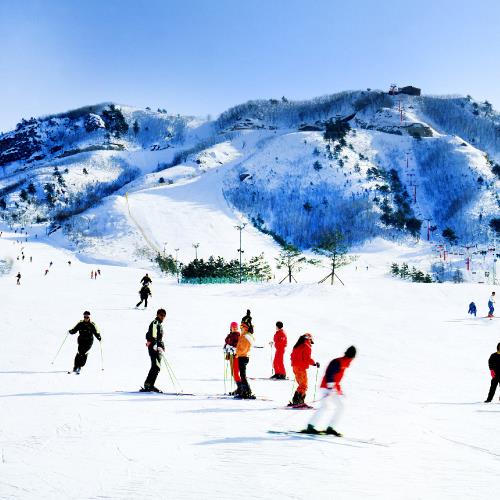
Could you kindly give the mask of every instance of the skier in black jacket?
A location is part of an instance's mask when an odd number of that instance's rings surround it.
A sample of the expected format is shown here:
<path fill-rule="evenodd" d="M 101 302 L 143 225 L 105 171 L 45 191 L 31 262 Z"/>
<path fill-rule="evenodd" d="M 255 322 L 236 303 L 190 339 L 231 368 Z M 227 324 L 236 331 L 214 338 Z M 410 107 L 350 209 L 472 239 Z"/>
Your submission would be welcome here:
<path fill-rule="evenodd" d="M 154 385 L 160 371 L 161 363 L 161 357 L 164 352 L 163 333 L 163 328 L 162 323 L 166 316 L 166 312 L 165 309 L 158 309 L 156 317 L 150 324 L 146 336 L 146 343 L 151 361 L 151 367 L 149 371 L 143 387 L 140 391 L 145 392 L 162 392 Z"/>
<path fill-rule="evenodd" d="M 487 399 L 486 398 L 485 403 L 491 402 L 494 396 L 496 389 L 497 385 L 500 385 L 500 342 L 497 346 L 497 352 L 493 353 L 490 357 L 488 361 L 488 365 L 490 370 L 491 376 L 491 383 L 490 388 Z"/>
<path fill-rule="evenodd" d="M 141 288 L 139 292 L 140 298 L 140 302 L 136 304 L 136 308 L 140 306 L 144 300 L 144 307 L 147 308 L 147 305 L 148 297 L 152 295 L 148 285 L 146 284 L 141 287 Z"/>
<path fill-rule="evenodd" d="M 144 277 L 140 280 L 140 283 L 143 285 L 148 285 L 153 282 L 152 281 L 148 274 L 147 272 Z"/>
<path fill-rule="evenodd" d="M 94 322 L 90 322 L 90 312 L 86 310 L 83 314 L 84 319 L 78 322 L 75 326 L 67 332 L 72 335 L 78 332 L 79 334 L 77 341 L 78 343 L 78 351 L 75 357 L 73 372 L 79 374 L 82 368 L 86 363 L 88 354 L 93 344 L 93 338 L 96 337 L 99 342 L 101 341 L 101 336 Z"/>

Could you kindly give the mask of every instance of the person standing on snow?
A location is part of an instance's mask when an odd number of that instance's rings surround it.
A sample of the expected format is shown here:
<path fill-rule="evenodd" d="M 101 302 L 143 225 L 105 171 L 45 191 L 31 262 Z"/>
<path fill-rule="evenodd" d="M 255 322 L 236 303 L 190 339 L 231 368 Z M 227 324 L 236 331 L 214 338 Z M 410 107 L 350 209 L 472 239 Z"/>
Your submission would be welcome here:
<path fill-rule="evenodd" d="M 291 353 L 291 362 L 293 370 L 298 387 L 289 406 L 304 405 L 308 386 L 307 369 L 311 366 L 321 367 L 319 363 L 314 361 L 311 356 L 313 340 L 311 333 L 307 333 L 301 336 L 300 336 Z"/>
<path fill-rule="evenodd" d="M 236 349 L 236 356 L 238 361 L 238 365 L 240 380 L 239 392 L 235 395 L 235 398 L 244 399 L 255 399 L 248 382 L 246 374 L 246 370 L 249 360 L 249 354 L 252 346 L 255 340 L 253 335 L 250 331 L 248 323 L 241 321 L 240 328 L 241 332 L 238 341 Z"/>
<path fill-rule="evenodd" d="M 225 359 L 229 362 L 232 376 L 236 384 L 237 388 L 231 395 L 236 395 L 240 394 L 241 390 L 241 379 L 239 374 L 238 359 L 236 356 L 236 349 L 240 335 L 237 322 L 232 322 L 230 325 L 230 330 L 229 334 L 225 337 L 225 344 L 223 348 L 225 355 Z"/>
<path fill-rule="evenodd" d="M 152 281 L 147 272 L 144 277 L 140 280 L 140 283 L 143 285 L 148 285 L 152 283 Z"/>
<path fill-rule="evenodd" d="M 335 430 L 336 425 L 343 411 L 343 400 L 342 402 L 343 393 L 340 384 L 345 371 L 350 365 L 356 354 L 356 347 L 350 346 L 345 352 L 344 356 L 335 359 L 330 362 L 327 368 L 320 387 L 321 387 L 322 396 L 320 406 L 310 421 L 306 429 L 302 432 L 310 434 L 318 434 L 321 432 L 316 429 L 316 425 L 325 419 L 326 415 L 333 409 L 333 414 L 330 419 L 328 427 L 326 429 L 325 433 L 337 436 L 343 436 Z"/>
<path fill-rule="evenodd" d="M 146 336 L 146 343 L 151 362 L 151 366 L 141 392 L 162 392 L 154 385 L 161 368 L 161 357 L 164 352 L 165 346 L 164 348 L 163 337 L 164 333 L 162 324 L 166 316 L 166 312 L 165 309 L 158 309 L 156 317 L 150 324 Z"/>
<path fill-rule="evenodd" d="M 286 379 L 286 372 L 284 364 L 284 354 L 287 344 L 287 337 L 285 332 L 283 329 L 283 323 L 279 320 L 276 324 L 276 330 L 273 341 L 270 345 L 273 345 L 273 343 L 276 350 L 273 363 L 274 373 L 271 377 L 271 379 L 284 380 Z"/>
<path fill-rule="evenodd" d="M 471 302 L 469 305 L 468 314 L 473 314 L 476 318 L 477 308 L 474 302 Z"/>
<path fill-rule="evenodd" d="M 93 338 L 95 337 L 101 343 L 101 336 L 95 324 L 90 321 L 90 312 L 86 310 L 83 314 L 83 319 L 76 324 L 74 328 L 71 329 L 67 332 L 72 335 L 78 332 L 79 334 L 77 342 L 78 342 L 78 351 L 75 357 L 73 372 L 79 374 L 82 368 L 86 363 L 88 354 L 93 344 Z"/>
<path fill-rule="evenodd" d="M 19 271 L 16 276 L 17 280 L 17 285 L 20 285 L 21 275 Z"/>
<path fill-rule="evenodd" d="M 485 403 L 491 402 L 494 396 L 496 389 L 497 385 L 500 385 L 500 342 L 497 346 L 497 351 L 491 355 L 488 361 L 488 365 L 490 370 L 491 376 L 491 380 L 490 389 Z"/>
<path fill-rule="evenodd" d="M 138 308 L 142 303 L 144 300 L 144 308 L 148 308 L 147 307 L 148 296 L 152 296 L 151 292 L 147 284 L 143 285 L 139 292 L 140 298 L 141 299 L 139 303 L 137 303 L 135 307 Z"/>
<path fill-rule="evenodd" d="M 488 316 L 488 318 L 493 318 L 494 316 L 494 312 L 495 296 L 495 292 L 493 291 L 489 299 L 488 304 L 489 311 Z"/>

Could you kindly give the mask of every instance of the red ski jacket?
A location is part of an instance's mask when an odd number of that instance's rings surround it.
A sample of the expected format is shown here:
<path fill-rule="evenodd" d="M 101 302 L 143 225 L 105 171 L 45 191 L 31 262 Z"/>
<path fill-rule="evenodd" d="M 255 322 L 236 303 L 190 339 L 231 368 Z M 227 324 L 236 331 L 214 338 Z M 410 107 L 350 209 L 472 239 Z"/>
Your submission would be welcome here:
<path fill-rule="evenodd" d="M 293 349 L 291 355 L 291 361 L 292 367 L 307 370 L 309 366 L 317 364 L 311 357 L 312 348 L 309 340 L 306 340 L 303 344 Z"/>
<path fill-rule="evenodd" d="M 280 330 L 277 330 L 274 336 L 274 343 L 276 350 L 285 350 L 285 349 L 287 345 L 287 338 L 286 334 L 283 329 L 278 329 Z"/>
<path fill-rule="evenodd" d="M 229 345 L 233 347 L 237 346 L 240 335 L 240 332 L 236 331 L 231 331 L 226 337 L 225 341 L 225 345 Z"/>
<path fill-rule="evenodd" d="M 344 356 L 343 357 L 337 358 L 331 361 L 327 368 L 321 384 L 321 388 L 327 388 L 329 383 L 333 383 L 335 388 L 341 393 L 340 382 L 344 375 L 345 370 L 348 368 L 352 361 L 352 358 Z"/>

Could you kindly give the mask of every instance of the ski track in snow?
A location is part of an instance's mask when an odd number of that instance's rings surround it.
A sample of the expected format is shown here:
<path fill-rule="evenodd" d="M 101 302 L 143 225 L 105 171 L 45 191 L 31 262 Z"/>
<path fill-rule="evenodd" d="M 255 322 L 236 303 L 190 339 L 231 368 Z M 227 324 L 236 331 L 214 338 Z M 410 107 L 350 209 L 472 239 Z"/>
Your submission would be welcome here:
<path fill-rule="evenodd" d="M 0 278 L 3 315 L 0 360 L 0 498 L 5 499 L 235 499 L 332 499 L 482 499 L 490 497 L 500 470 L 496 415 L 500 412 L 498 397 L 489 406 L 481 403 L 490 384 L 486 361 L 500 339 L 496 322 L 465 319 L 467 306 L 472 298 L 482 310 L 491 291 L 490 285 L 412 284 L 384 276 L 393 257 L 416 249 L 387 245 L 360 255 L 370 270 L 350 266 L 340 271 L 347 287 L 316 286 L 317 277 L 325 270 L 304 270 L 297 285 L 255 284 L 204 286 L 182 286 L 153 272 L 152 299 L 148 310 L 133 308 L 144 269 L 83 262 L 65 250 L 46 245 L 42 238 L 22 244 L 34 263 L 16 261 L 20 247 L 6 230 L 0 241 L 0 258 L 13 258 L 13 268 Z M 300 334 L 310 330 L 314 336 L 313 357 L 321 362 L 318 383 L 329 360 L 342 354 L 347 346 L 354 343 L 360 351 L 343 380 L 346 411 L 337 428 L 348 437 L 334 440 L 269 434 L 269 430 L 303 429 L 314 412 L 286 410 L 293 391 L 293 380 L 269 381 L 271 356 L 269 345 L 277 318 L 283 320 L 288 334 L 287 367 L 291 348 Z M 238 321 L 249 307 L 252 311 L 259 348 L 253 350 L 248 370 L 255 394 L 267 400 L 241 401 L 217 396 L 224 392 L 222 346 L 230 321 Z M 143 338 L 157 307 L 166 307 L 166 353 L 185 394 L 138 394 L 150 365 Z M 68 376 L 76 349 L 76 337 L 69 336 L 54 364 L 50 364 L 67 331 L 88 307 L 102 334 L 105 371 L 101 371 L 99 344 L 95 342 L 80 376 Z M 168 393 L 177 392 L 163 368 L 157 384 Z M 317 370 L 310 368 L 308 402 L 320 397 L 313 389 Z M 90 281 L 90 270 L 101 268 L 101 277 Z M 22 271 L 22 286 L 15 286 L 15 273 Z M 42 275 L 50 260 L 54 262 L 47 276 Z M 228 220 L 225 231 L 231 234 L 234 230 Z M 259 248 L 269 248 L 266 238 Z"/>

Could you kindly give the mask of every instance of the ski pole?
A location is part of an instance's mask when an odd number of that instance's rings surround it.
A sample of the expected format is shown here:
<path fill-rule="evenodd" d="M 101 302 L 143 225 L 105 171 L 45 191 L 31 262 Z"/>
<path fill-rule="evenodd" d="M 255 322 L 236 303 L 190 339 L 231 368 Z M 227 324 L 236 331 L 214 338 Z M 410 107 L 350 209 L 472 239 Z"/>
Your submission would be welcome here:
<path fill-rule="evenodd" d="M 293 400 L 294 391 L 295 387 L 295 377 L 292 383 L 292 388 L 290 400 Z"/>
<path fill-rule="evenodd" d="M 224 394 L 226 394 L 226 378 L 227 370 L 226 355 L 223 350 L 223 354 L 224 372 Z"/>
<path fill-rule="evenodd" d="M 101 371 L 104 371 L 103 358 L 103 354 L 102 341 L 103 340 L 99 341 L 100 346 L 101 362 Z"/>
<path fill-rule="evenodd" d="M 162 353 L 161 356 L 162 360 L 163 360 L 168 372 L 174 386 L 174 388 L 177 387 L 179 388 L 181 393 L 183 392 L 182 386 L 181 385 L 176 376 L 172 368 L 166 358 Z"/>
<path fill-rule="evenodd" d="M 270 354 L 271 370 L 271 374 L 274 375 L 275 371 L 274 373 L 273 359 L 272 344 L 271 342 L 270 345 Z"/>
<path fill-rule="evenodd" d="M 319 368 L 320 367 L 316 366 L 316 375 L 315 379 L 314 394 L 313 401 L 317 400 L 316 399 L 316 394 L 317 386 L 318 376 Z"/>
<path fill-rule="evenodd" d="M 169 367 L 164 357 L 162 355 L 162 358 L 161 358 L 164 363 L 165 366 L 167 370 L 167 372 L 170 378 L 174 391 L 177 391 L 177 388 L 172 377 L 172 375 L 170 371 Z"/>
<path fill-rule="evenodd" d="M 52 362 L 50 363 L 53 365 L 61 350 L 64 344 L 68 337 L 69 333 L 68 331 L 65 336 L 63 341 L 60 346 Z"/>

